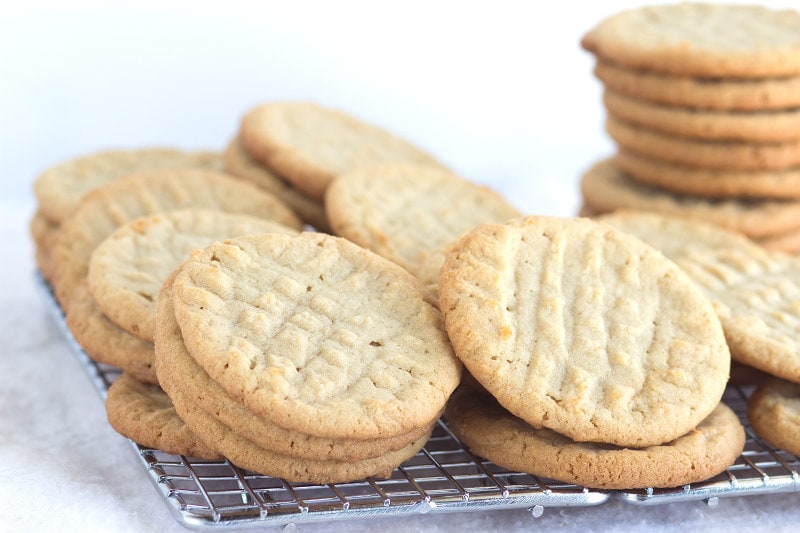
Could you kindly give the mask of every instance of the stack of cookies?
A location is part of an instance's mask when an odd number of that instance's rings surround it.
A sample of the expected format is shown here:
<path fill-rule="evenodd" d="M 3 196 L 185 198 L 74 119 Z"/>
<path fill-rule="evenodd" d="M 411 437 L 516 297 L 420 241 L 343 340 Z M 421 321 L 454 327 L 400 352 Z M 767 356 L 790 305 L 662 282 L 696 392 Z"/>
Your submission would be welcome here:
<path fill-rule="evenodd" d="M 680 268 L 642 240 L 609 225 L 582 218 L 525 217 L 502 224 L 488 224 L 467 233 L 452 246 L 440 275 L 439 298 L 447 329 L 457 355 L 476 382 L 455 395 L 447 410 L 448 425 L 474 452 L 502 466 L 581 485 L 600 488 L 672 487 L 713 477 L 734 462 L 744 446 L 744 431 L 735 414 L 720 401 L 729 376 L 730 354 L 719 318 L 708 299 Z"/>
<path fill-rule="evenodd" d="M 608 212 L 621 207 L 647 209 L 708 220 L 742 232 L 770 249 L 800 252 L 800 20 L 800 12 L 772 10 L 757 6 L 684 3 L 637 8 L 606 18 L 582 38 L 582 46 L 597 57 L 595 73 L 605 87 L 606 129 L 619 150 L 613 157 L 595 165 L 583 176 L 582 191 L 587 214 Z"/>

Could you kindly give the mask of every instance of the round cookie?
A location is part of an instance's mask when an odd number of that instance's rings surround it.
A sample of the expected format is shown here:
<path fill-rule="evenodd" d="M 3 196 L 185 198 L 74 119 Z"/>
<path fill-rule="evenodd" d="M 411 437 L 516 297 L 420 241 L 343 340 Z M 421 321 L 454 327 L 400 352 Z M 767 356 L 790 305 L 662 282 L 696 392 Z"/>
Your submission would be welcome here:
<path fill-rule="evenodd" d="M 732 356 L 735 360 L 776 376 L 800 383 L 800 258 L 776 252 L 769 252 L 741 236 L 729 233 L 723 229 L 687 219 L 660 217 L 654 214 L 630 214 L 602 217 L 603 221 L 641 238 L 654 247 L 661 250 L 680 267 L 707 296 L 719 316 Z"/>
<path fill-rule="evenodd" d="M 302 193 L 254 159 L 245 150 L 238 136 L 231 140 L 224 154 L 226 171 L 232 175 L 245 179 L 268 191 L 283 201 L 307 223 L 319 231 L 329 232 L 329 227 L 323 204 L 311 199 Z"/>
<path fill-rule="evenodd" d="M 122 373 L 109 387 L 105 403 L 108 421 L 115 431 L 143 446 L 160 450 L 175 455 L 181 455 L 213 460 L 222 458 L 218 453 L 209 447 L 188 428 L 177 414 L 171 400 L 158 386 L 141 383 L 128 374 Z"/>
<path fill-rule="evenodd" d="M 604 442 L 621 446 L 642 447 L 668 442 L 688 432 L 703 420 L 719 402 L 728 379 L 730 356 L 721 325 L 708 299 L 676 265 L 642 241 L 607 225 L 584 218 L 526 217 L 501 225 L 486 225 L 469 232 L 458 241 L 445 261 L 440 279 L 439 298 L 449 336 L 456 353 L 470 373 L 509 411 L 537 428 L 549 428 L 578 441 Z"/>
<path fill-rule="evenodd" d="M 622 149 L 660 161 L 674 164 L 709 169 L 751 171 L 780 170 L 800 166 L 800 141 L 796 140 L 779 143 L 767 143 L 759 144 L 730 141 L 713 141 L 668 135 L 629 124 L 609 116 L 606 121 L 606 131 L 617 144 Z"/>
<path fill-rule="evenodd" d="M 309 102 L 274 102 L 260 105 L 250 110 L 242 119 L 240 135 L 247 153 L 284 178 L 313 199 L 322 202 L 327 185 L 338 175 L 362 166 L 390 163 L 414 163 L 440 166 L 434 157 L 406 141 L 379 127 L 362 121 L 346 113 Z"/>
<path fill-rule="evenodd" d="M 640 100 L 606 89 L 603 100 L 607 112 L 615 119 L 672 136 L 725 141 L 745 141 L 759 143 L 775 143 L 795 141 L 800 137 L 800 108 L 763 111 L 738 112 L 669 106 Z"/>
<path fill-rule="evenodd" d="M 350 461 L 316 460 L 286 456 L 262 448 L 231 430 L 215 418 L 185 399 L 178 393 L 173 398 L 176 410 L 189 427 L 197 434 L 212 448 L 219 451 L 231 462 L 242 468 L 261 474 L 284 479 L 289 482 L 318 484 L 345 483 L 373 477 L 387 479 L 391 476 L 393 470 L 421 450 L 430 437 L 432 429 L 411 444 L 397 451 L 391 451 L 379 457 Z"/>
<path fill-rule="evenodd" d="M 637 99 L 668 105 L 721 111 L 725 110 L 748 111 L 787 110 L 800 106 L 800 76 L 772 78 L 703 78 L 667 75 L 645 70 L 632 70 L 599 60 L 594 67 L 594 74 L 605 87 Z"/>
<path fill-rule="evenodd" d="M 615 164 L 631 178 L 637 181 L 679 194 L 716 198 L 741 198 L 745 201 L 763 199 L 768 200 L 773 199 L 800 200 L 800 169 L 796 168 L 772 170 L 749 170 L 741 171 L 722 169 L 713 169 L 695 168 L 666 162 L 640 155 L 628 150 L 620 149 L 614 157 Z"/>
<path fill-rule="evenodd" d="M 319 460 L 353 461 L 377 457 L 408 446 L 429 432 L 434 421 L 405 435 L 384 439 L 360 440 L 343 438 L 333 439 L 320 438 L 282 428 L 262 417 L 258 417 L 241 404 L 235 401 L 197 365 L 186 350 L 180 330 L 175 318 L 171 295 L 174 274 L 167 281 L 159 294 L 158 303 L 159 320 L 156 341 L 156 370 L 162 387 L 172 396 L 179 394 L 189 402 L 215 418 L 234 432 L 258 446 L 281 455 Z"/>
<path fill-rule="evenodd" d="M 110 321 L 100 310 L 90 292 L 85 280 L 74 289 L 65 312 L 65 321 L 74 339 L 92 360 L 120 368 L 140 381 L 155 384 L 157 380 L 154 364 L 154 347 L 152 342 L 145 341 L 123 330 Z"/>
<path fill-rule="evenodd" d="M 800 74 L 800 14 L 793 10 L 776 10 L 754 5 L 682 3 L 676 4 L 648 6 L 622 11 L 603 20 L 583 36 L 581 45 L 600 59 L 630 68 L 656 71 L 670 74 L 708 77 L 751 78 L 794 76 Z"/>
<path fill-rule="evenodd" d="M 632 180 L 618 167 L 613 158 L 600 160 L 584 173 L 580 185 L 584 201 L 593 213 L 606 213 L 619 209 L 630 209 L 643 210 L 707 221 L 747 235 L 752 238 L 762 238 L 787 232 L 800 227 L 800 201 L 725 199 L 716 200 L 676 194 Z"/>
<path fill-rule="evenodd" d="M 185 260 L 193 249 L 204 247 L 212 242 L 242 235 L 272 232 L 292 233 L 296 230 L 264 218 L 209 209 L 194 208 L 167 212 L 137 219 L 117 229 L 98 246 L 91 255 L 87 278 L 89 289 L 103 313 L 118 326 L 146 341 L 153 342 L 156 318 L 156 297 L 167 276 Z"/>
<path fill-rule="evenodd" d="M 82 197 L 92 190 L 109 182 L 139 171 L 163 168 L 194 168 L 217 171 L 223 170 L 223 162 L 220 154 L 208 151 L 188 152 L 172 149 L 149 148 L 134 150 L 112 150 L 95 153 L 64 161 L 46 170 L 38 176 L 34 184 L 34 191 L 43 214 L 51 221 L 59 223 L 69 216 L 77 207 Z"/>
<path fill-rule="evenodd" d="M 71 216 L 61 226 L 53 253 L 53 284 L 58 301 L 65 307 L 71 291 L 87 275 L 90 258 L 95 248 L 117 228 L 139 217 L 166 211 L 190 207 L 203 207 L 263 217 L 300 230 L 302 224 L 295 214 L 272 195 L 238 179 L 223 174 L 193 169 L 161 169 L 134 174 L 111 182 L 90 192 Z"/>
<path fill-rule="evenodd" d="M 273 234 L 245 237 L 215 244 L 195 253 L 181 268 L 173 285 L 174 310 L 188 351 L 198 364 L 235 400 L 281 427 L 320 437 L 366 439 L 403 435 L 434 420 L 459 382 L 461 366 L 448 341 L 440 314 L 428 300 L 423 286 L 402 268 L 344 239 L 317 233 L 302 233 L 296 236 Z"/>
<path fill-rule="evenodd" d="M 758 240 L 756 242 L 767 250 L 779 252 L 784 252 L 794 254 L 800 252 L 800 228 L 796 228 L 784 233 L 768 236 Z"/>
<path fill-rule="evenodd" d="M 337 177 L 328 188 L 325 204 L 332 229 L 337 234 L 398 264 L 428 284 L 436 285 L 439 269 L 444 259 L 444 249 L 466 231 L 484 223 L 501 222 L 522 214 L 492 189 L 461 178 L 441 168 L 410 165 L 383 165 L 360 168 Z"/>
<path fill-rule="evenodd" d="M 800 384 L 787 382 L 779 379 L 772 378 L 761 382 L 748 400 L 747 413 L 750 423 L 757 435 L 773 446 L 784 450 L 800 458 Z"/>
<path fill-rule="evenodd" d="M 508 469 L 593 488 L 604 489 L 669 488 L 706 480 L 722 472 L 736 461 L 744 446 L 745 440 L 744 430 L 735 413 L 728 407 L 721 403 L 694 429 L 668 443 L 637 449 L 624 448 L 595 443 L 578 443 L 548 429 L 535 429 L 504 409 L 490 396 L 463 387 L 457 390 L 447 407 L 447 425 L 474 453 Z"/>

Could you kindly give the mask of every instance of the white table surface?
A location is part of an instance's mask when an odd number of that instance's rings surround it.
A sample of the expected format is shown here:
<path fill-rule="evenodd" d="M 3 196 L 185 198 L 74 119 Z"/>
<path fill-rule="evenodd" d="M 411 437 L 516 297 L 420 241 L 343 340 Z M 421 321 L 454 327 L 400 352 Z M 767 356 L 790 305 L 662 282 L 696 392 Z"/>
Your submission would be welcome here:
<path fill-rule="evenodd" d="M 163 145 L 187 148 L 222 148 L 235 131 L 241 114 L 258 102 L 276 99 L 309 99 L 347 110 L 423 145 L 464 176 L 495 187 L 527 213 L 570 215 L 579 207 L 578 179 L 581 172 L 613 149 L 602 130 L 600 88 L 591 75 L 592 59 L 577 46 L 581 35 L 604 16 L 640 1 L 547 4 L 500 0 L 490 3 L 404 1 L 392 9 L 361 1 L 318 2 L 182 1 L 29 1 L 4 4 L 0 32 L 0 265 L 0 532 L 183 531 L 152 484 L 129 443 L 107 426 L 102 401 L 55 325 L 35 287 L 33 253 L 27 223 L 35 208 L 31 190 L 34 178 L 43 169 L 63 159 L 106 148 Z M 423 515 L 296 526 L 300 531 L 468 531 L 477 530 L 586 532 L 591 531 L 798 531 L 800 493 L 722 499 L 715 508 L 699 502 L 641 508 L 615 501 L 594 508 L 546 509 L 539 519 L 524 510 Z M 789 0 L 764 3 L 793 7 Z"/>

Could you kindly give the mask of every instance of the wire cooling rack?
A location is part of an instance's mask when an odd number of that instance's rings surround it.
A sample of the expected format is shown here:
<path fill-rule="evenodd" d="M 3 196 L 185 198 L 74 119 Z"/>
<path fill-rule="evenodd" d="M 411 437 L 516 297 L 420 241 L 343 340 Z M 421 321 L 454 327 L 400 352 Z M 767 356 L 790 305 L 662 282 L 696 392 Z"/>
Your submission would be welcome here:
<path fill-rule="evenodd" d="M 173 455 L 131 442 L 155 487 L 160 491 L 173 515 L 183 524 L 194 529 L 227 529 L 393 515 L 522 508 L 530 510 L 533 516 L 540 516 L 546 508 L 600 505 L 613 497 L 635 505 L 652 505 L 682 501 L 704 500 L 710 505 L 716 505 L 720 498 L 770 493 L 800 491 L 800 459 L 782 450 L 772 448 L 757 437 L 746 421 L 746 401 L 751 388 L 730 386 L 722 398 L 739 416 L 746 429 L 746 446 L 737 461 L 724 472 L 706 481 L 671 489 L 648 489 L 628 491 L 607 491 L 591 489 L 504 469 L 471 453 L 449 430 L 444 420 L 439 421 L 428 443 L 419 453 L 394 470 L 390 479 L 368 479 L 356 482 L 319 485 L 293 483 L 243 470 L 225 461 L 212 461 Z M 109 386 L 120 373 L 120 369 L 92 361 L 74 339 L 65 324 L 64 317 L 45 281 L 37 275 L 37 282 L 56 321 L 101 397 L 105 398 Z"/>

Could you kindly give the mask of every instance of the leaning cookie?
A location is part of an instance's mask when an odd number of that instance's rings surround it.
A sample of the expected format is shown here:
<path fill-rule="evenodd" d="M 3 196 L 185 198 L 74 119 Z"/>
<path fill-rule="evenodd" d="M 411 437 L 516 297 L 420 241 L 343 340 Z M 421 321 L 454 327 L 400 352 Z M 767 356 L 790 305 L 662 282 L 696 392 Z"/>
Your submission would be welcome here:
<path fill-rule="evenodd" d="M 579 443 L 550 430 L 534 428 L 505 410 L 491 396 L 463 387 L 455 392 L 446 410 L 448 426 L 474 453 L 505 468 L 587 487 L 603 489 L 670 488 L 706 480 L 722 472 L 736 461 L 744 446 L 745 438 L 744 430 L 733 410 L 721 403 L 695 428 L 668 443 L 636 449 L 593 443 Z"/>
<path fill-rule="evenodd" d="M 109 319 L 123 329 L 148 342 L 153 342 L 156 322 L 156 301 L 159 290 L 169 274 L 185 260 L 193 249 L 201 248 L 213 242 L 243 235 L 273 232 L 296 233 L 297 230 L 267 219 L 249 215 L 224 212 L 218 209 L 190 208 L 138 218 L 116 230 L 95 249 L 91 256 L 87 278 L 89 288 L 98 305 Z"/>
<path fill-rule="evenodd" d="M 748 400 L 748 418 L 753 428 L 758 435 L 772 445 L 800 457 L 800 384 L 792 383 L 778 379 L 771 379 L 760 383 Z"/>
<path fill-rule="evenodd" d="M 733 359 L 789 381 L 800 382 L 800 259 L 780 252 L 768 252 L 743 236 L 712 225 L 693 220 L 641 212 L 621 212 L 599 218 L 604 222 L 642 239 L 661 251 L 678 265 L 706 295 L 712 303 L 720 319 Z"/>
<path fill-rule="evenodd" d="M 496 191 L 460 177 L 440 168 L 405 164 L 393 164 L 359 168 L 339 176 L 330 185 L 326 194 L 326 208 L 333 232 L 402 266 L 427 285 L 435 286 L 438 282 L 438 273 L 444 260 L 445 248 L 466 231 L 484 223 L 501 222 L 522 214 Z"/>
<path fill-rule="evenodd" d="M 207 446 L 188 428 L 177 414 L 171 400 L 158 386 L 142 383 L 126 373 L 122 373 L 109 388 L 105 404 L 109 423 L 117 432 L 143 446 L 157 449 L 175 455 L 182 455 L 206 459 L 220 459 L 221 455 Z"/>
<path fill-rule="evenodd" d="M 671 441 L 697 426 L 718 405 L 728 379 L 730 356 L 720 322 L 707 298 L 677 266 L 641 240 L 608 226 L 585 218 L 527 217 L 500 224 L 486 224 L 463 235 L 451 250 L 442 269 L 439 287 L 440 306 L 454 350 L 471 374 L 508 410 L 535 427 L 546 427 L 578 441 L 604 442 L 621 446 L 644 447 Z"/>
<path fill-rule="evenodd" d="M 307 102 L 272 102 L 256 106 L 243 117 L 240 132 L 241 139 L 248 154 L 284 178 L 313 199 L 322 201 L 328 185 L 336 176 L 359 167 L 388 163 L 411 163 L 441 166 L 434 157 L 410 143 L 381 128 L 338 110 Z"/>

